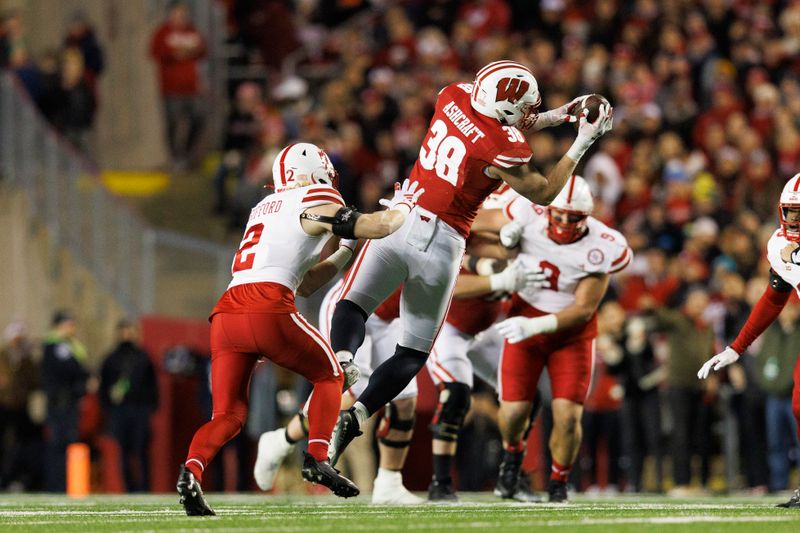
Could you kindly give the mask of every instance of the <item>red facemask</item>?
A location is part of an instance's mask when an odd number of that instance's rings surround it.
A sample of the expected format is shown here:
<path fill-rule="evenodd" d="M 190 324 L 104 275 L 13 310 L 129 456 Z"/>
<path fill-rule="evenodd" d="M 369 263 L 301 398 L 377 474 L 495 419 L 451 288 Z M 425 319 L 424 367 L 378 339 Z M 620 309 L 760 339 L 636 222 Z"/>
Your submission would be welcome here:
<path fill-rule="evenodd" d="M 796 204 L 787 204 L 779 203 L 779 219 L 782 230 L 786 239 L 792 242 L 800 242 L 800 221 L 796 222 L 789 222 L 786 217 L 787 210 L 790 208 L 800 208 L 800 205 Z"/>
<path fill-rule="evenodd" d="M 562 213 L 566 214 L 569 220 L 568 222 L 563 222 L 556 219 L 553 215 L 551 208 L 548 208 L 548 223 L 547 234 L 550 239 L 559 244 L 569 244 L 574 242 L 581 238 L 585 233 L 587 228 L 586 224 L 587 216 L 582 213 L 559 210 Z"/>

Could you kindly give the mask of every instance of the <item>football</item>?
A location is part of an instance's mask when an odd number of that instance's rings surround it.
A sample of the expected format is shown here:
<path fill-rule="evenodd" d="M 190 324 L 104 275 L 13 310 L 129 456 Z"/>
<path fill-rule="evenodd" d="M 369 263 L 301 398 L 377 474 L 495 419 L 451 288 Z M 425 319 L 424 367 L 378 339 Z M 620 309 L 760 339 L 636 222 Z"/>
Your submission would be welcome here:
<path fill-rule="evenodd" d="M 601 105 L 609 103 L 607 99 L 601 95 L 597 94 L 590 94 L 583 98 L 578 104 L 574 111 L 574 116 L 579 117 L 584 109 L 588 110 L 587 120 L 592 123 L 598 118 Z M 576 122 L 574 126 L 578 127 L 578 122 Z"/>

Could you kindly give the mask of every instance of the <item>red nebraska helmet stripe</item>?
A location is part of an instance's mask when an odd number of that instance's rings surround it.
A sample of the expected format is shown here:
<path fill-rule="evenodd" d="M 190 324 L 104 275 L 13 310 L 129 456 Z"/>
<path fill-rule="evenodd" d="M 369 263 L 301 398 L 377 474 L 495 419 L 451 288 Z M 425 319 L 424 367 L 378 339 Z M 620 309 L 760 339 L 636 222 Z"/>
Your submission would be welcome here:
<path fill-rule="evenodd" d="M 795 182 L 794 186 L 793 191 L 796 192 L 799 190 L 800 190 L 800 176 L 795 176 Z"/>
<path fill-rule="evenodd" d="M 286 186 L 285 172 L 285 168 L 284 163 L 285 163 L 285 159 L 289 151 L 296 143 L 293 143 L 286 147 L 283 152 L 280 159 L 279 164 L 280 174 L 279 178 L 282 186 Z"/>
<path fill-rule="evenodd" d="M 570 179 L 570 183 L 567 198 L 567 204 L 571 203 L 574 188 L 575 182 L 575 175 L 572 175 Z"/>

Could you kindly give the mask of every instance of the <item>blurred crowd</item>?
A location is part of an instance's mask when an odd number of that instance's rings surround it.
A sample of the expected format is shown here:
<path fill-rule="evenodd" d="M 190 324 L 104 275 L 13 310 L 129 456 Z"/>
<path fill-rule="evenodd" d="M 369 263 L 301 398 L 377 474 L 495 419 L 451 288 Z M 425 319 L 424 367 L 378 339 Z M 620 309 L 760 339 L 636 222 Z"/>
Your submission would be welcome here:
<path fill-rule="evenodd" d="M 28 32 L 22 12 L 13 9 L 0 16 L 0 68 L 12 70 L 49 123 L 81 153 L 88 155 L 90 148 L 90 135 L 98 104 L 98 78 L 104 70 L 104 54 L 98 42 L 90 21 L 84 12 L 79 10 L 72 13 L 65 22 L 64 36 L 60 47 L 48 50 L 36 58 L 31 52 L 28 40 Z"/>
<path fill-rule="evenodd" d="M 615 279 L 602 315 L 608 318 L 607 332 L 598 343 L 598 378 L 588 405 L 584 487 L 597 485 L 597 467 L 590 451 L 601 448 L 613 463 L 604 467 L 604 484 L 641 490 L 644 456 L 658 458 L 649 489 L 663 490 L 662 458 L 669 457 L 676 492 L 707 484 L 716 467 L 711 459 L 724 450 L 739 455 L 743 485 L 757 491 L 786 489 L 790 466 L 798 461 L 798 446 L 788 404 L 793 363 L 797 353 L 794 303 L 741 365 L 704 383 L 695 378 L 701 364 L 733 339 L 767 282 L 766 242 L 776 227 L 777 196 L 786 180 L 800 170 L 800 2 L 608 0 L 473 0 L 464 2 L 407 0 L 402 2 L 268 2 L 228 2 L 232 37 L 244 43 L 248 60 L 263 63 L 269 74 L 266 85 L 248 80 L 235 90 L 224 148 L 226 155 L 215 180 L 218 210 L 238 210 L 225 193 L 225 178 L 231 169 L 236 176 L 240 219 L 269 180 L 272 157 L 289 141 L 298 138 L 324 146 L 339 171 L 344 198 L 368 211 L 395 181 L 407 175 L 416 158 L 440 87 L 456 81 L 471 81 L 478 67 L 506 57 L 530 66 L 541 86 L 544 109 L 557 107 L 579 94 L 600 93 L 609 98 L 615 109 L 615 126 L 578 168 L 594 188 L 597 217 L 622 231 L 637 254 L 633 265 Z M 532 142 L 535 163 L 545 171 L 558 160 L 575 137 L 570 125 L 537 133 Z M 253 32 L 253 21 L 274 23 L 278 14 L 286 21 L 283 33 L 265 32 L 273 51 Z M 732 429 L 739 442 L 725 442 L 722 427 Z"/>

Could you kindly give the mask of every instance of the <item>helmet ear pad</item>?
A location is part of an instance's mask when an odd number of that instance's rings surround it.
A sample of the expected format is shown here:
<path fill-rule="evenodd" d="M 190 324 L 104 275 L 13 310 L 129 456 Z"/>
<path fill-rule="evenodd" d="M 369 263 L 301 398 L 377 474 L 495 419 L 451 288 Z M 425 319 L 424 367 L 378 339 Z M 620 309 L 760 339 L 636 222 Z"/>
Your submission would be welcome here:
<path fill-rule="evenodd" d="M 496 61 L 487 65 L 478 72 L 474 81 L 471 96 L 471 106 L 479 113 L 498 120 L 501 124 L 520 127 L 534 115 L 541 102 L 541 96 L 538 89 L 538 83 L 530 70 L 522 64 L 511 61 Z"/>

